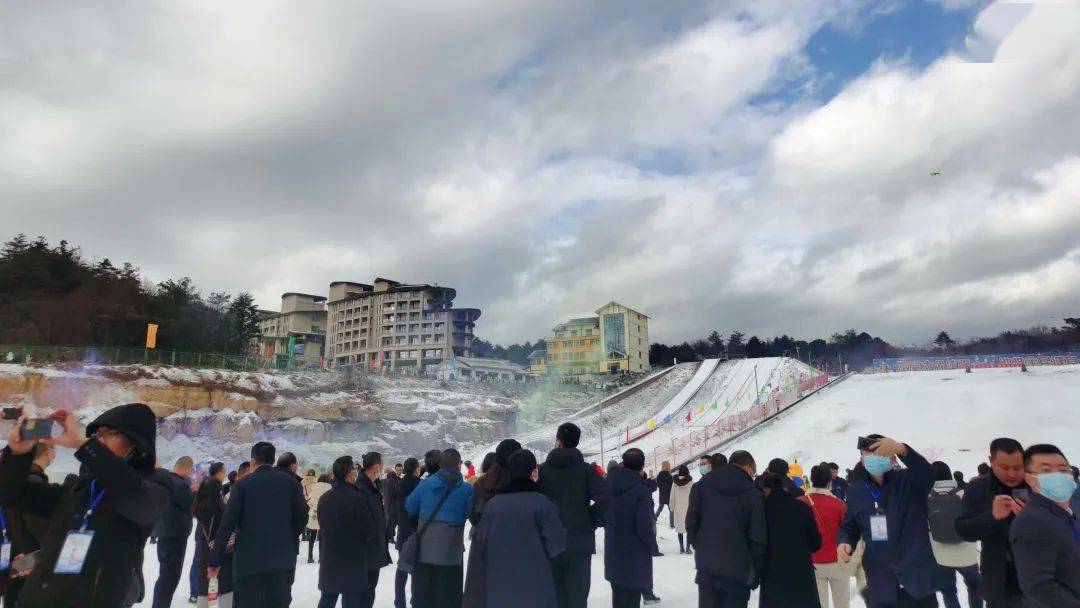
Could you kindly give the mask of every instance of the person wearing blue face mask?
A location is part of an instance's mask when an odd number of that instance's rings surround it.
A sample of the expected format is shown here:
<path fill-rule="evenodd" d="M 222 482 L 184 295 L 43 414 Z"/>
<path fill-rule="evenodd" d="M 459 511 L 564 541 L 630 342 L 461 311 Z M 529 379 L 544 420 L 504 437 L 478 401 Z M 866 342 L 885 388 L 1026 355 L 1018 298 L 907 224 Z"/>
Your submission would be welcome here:
<path fill-rule="evenodd" d="M 703 477 L 712 471 L 712 467 L 711 460 L 709 455 L 703 455 L 699 457 L 698 470 L 699 476 Z"/>
<path fill-rule="evenodd" d="M 1027 505 L 1015 518 L 1011 526 L 1009 537 L 1020 585 L 1025 597 L 1025 606 L 1036 608 L 1080 608 L 1080 524 L 1077 513 L 1080 508 L 1080 498 L 1077 494 L 1077 484 L 1067 459 L 1057 447 L 1048 444 L 1032 445 L 1024 452 L 1024 463 L 1027 483 L 1033 493 Z"/>
<path fill-rule="evenodd" d="M 860 538 L 866 543 L 863 565 L 867 576 L 870 608 L 933 608 L 937 606 L 934 581 L 937 569 L 932 550 L 928 528 L 928 498 L 934 479 L 930 463 L 910 446 L 877 434 L 859 438 L 858 445 L 861 458 L 847 496 L 847 511 L 838 535 L 837 557 L 847 564 Z M 897 458 L 904 464 L 905 468 L 896 470 Z"/>

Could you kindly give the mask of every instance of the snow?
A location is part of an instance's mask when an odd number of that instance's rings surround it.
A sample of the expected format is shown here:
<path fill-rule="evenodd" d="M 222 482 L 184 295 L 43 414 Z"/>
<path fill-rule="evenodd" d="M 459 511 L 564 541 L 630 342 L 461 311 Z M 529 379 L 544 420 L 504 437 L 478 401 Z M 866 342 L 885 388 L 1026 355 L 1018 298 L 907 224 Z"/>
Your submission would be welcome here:
<path fill-rule="evenodd" d="M 854 444 L 857 435 L 878 432 L 907 442 L 930 459 L 941 459 L 969 474 L 984 460 L 989 441 L 1000 435 L 1011 435 L 1026 445 L 1037 442 L 1053 442 L 1067 454 L 1080 454 L 1080 442 L 1073 430 L 1080 392 L 1080 366 L 1032 368 L 1027 374 L 1014 369 L 976 370 L 972 375 L 957 371 L 900 373 L 857 376 L 824 391 L 722 450 L 748 449 L 761 464 L 776 456 L 811 463 L 824 460 L 839 462 L 843 468 L 853 466 L 857 456 Z M 654 559 L 654 591 L 661 599 L 661 606 L 695 606 L 697 601 L 693 556 L 679 554 L 675 532 L 666 525 L 666 511 L 658 524 L 658 544 L 664 556 Z M 318 564 L 306 564 L 306 542 L 298 559 L 296 580 L 292 588 L 294 606 L 315 606 L 318 601 Z M 598 532 L 598 553 L 592 561 L 592 589 L 588 605 L 597 608 L 610 606 L 611 592 L 603 577 L 603 531 Z M 393 608 L 393 565 L 381 572 L 375 603 L 376 608 Z M 189 543 L 183 578 L 173 604 L 184 605 L 193 541 Z M 150 589 L 156 579 L 157 565 L 153 550 L 147 550 L 143 571 Z M 864 607 L 852 585 L 852 607 Z M 967 606 L 962 582 L 958 582 L 961 605 Z M 756 606 L 756 591 L 749 604 Z M 149 598 L 139 605 L 150 606 Z"/>

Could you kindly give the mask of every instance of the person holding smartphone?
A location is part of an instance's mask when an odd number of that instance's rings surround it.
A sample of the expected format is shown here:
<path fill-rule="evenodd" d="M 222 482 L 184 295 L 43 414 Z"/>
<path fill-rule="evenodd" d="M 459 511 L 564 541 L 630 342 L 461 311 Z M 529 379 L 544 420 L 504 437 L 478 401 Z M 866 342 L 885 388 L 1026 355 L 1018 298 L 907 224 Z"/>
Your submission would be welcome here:
<path fill-rule="evenodd" d="M 1009 528 L 1014 518 L 1030 501 L 1030 489 L 1025 481 L 1024 460 L 1024 448 L 1016 439 L 998 438 L 991 442 L 989 452 L 990 471 L 970 481 L 965 489 L 962 512 L 956 523 L 956 531 L 965 541 L 981 541 L 980 567 L 982 578 L 981 592 L 989 608 L 1022 608 L 1024 600 L 1008 540 Z"/>
<path fill-rule="evenodd" d="M 155 456 L 156 417 L 145 404 L 126 404 L 109 409 L 83 430 L 68 411 L 58 411 L 48 416 L 62 430 L 58 436 L 39 440 L 25 439 L 21 431 L 24 415 L 10 433 L 0 461 L 0 505 L 6 510 L 45 518 L 50 522 L 33 567 L 20 596 L 19 606 L 121 606 L 128 600 L 142 566 L 141 553 L 154 523 L 158 520 L 169 498 L 164 488 L 150 480 Z M 35 446 L 39 442 L 73 450 L 83 473 L 63 484 L 31 483 L 29 479 Z"/>
<path fill-rule="evenodd" d="M 862 563 L 868 580 L 869 600 L 874 607 L 937 608 L 937 602 L 934 585 L 937 567 L 932 550 L 928 530 L 928 497 L 933 485 L 933 473 L 929 462 L 908 445 L 877 434 L 859 438 L 857 445 L 861 459 L 849 489 L 846 513 L 838 537 L 837 556 L 841 562 L 848 563 L 859 540 L 863 540 L 866 547 Z M 898 458 L 907 468 L 895 469 Z"/>

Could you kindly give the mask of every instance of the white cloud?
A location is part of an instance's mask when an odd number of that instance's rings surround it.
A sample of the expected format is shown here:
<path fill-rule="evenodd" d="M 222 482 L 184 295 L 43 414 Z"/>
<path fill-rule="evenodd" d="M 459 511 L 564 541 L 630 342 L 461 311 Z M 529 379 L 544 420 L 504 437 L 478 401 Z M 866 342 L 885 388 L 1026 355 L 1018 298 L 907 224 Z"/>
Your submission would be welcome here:
<path fill-rule="evenodd" d="M 954 336 L 1055 321 L 1080 294 L 1077 250 L 1067 231 L 1080 227 L 1075 203 L 1080 134 L 1080 45 L 1072 28 L 1076 7 L 1038 6 L 1004 17 L 998 4 L 983 10 L 967 47 L 920 70 L 902 63 L 879 63 L 821 107 L 799 92 L 813 89 L 813 71 L 802 51 L 809 37 L 827 20 L 846 25 L 866 16 L 859 3 L 764 1 L 728 5 L 689 5 L 660 14 L 649 4 L 477 1 L 464 6 L 313 3 L 300 9 L 286 3 L 149 5 L 112 12 L 73 8 L 52 14 L 11 4 L 0 10 L 0 65 L 11 78 L 0 97 L 0 211 L 11 229 L 69 239 L 96 255 L 135 261 L 154 279 L 190 274 L 204 290 L 254 291 L 261 306 L 274 307 L 282 291 L 324 291 L 330 280 L 368 280 L 377 275 L 456 286 L 460 304 L 482 307 L 479 334 L 499 341 L 535 339 L 564 317 L 617 298 L 652 315 L 654 338 L 679 341 L 716 329 L 821 335 L 853 325 L 905 342 L 948 324 Z M 754 104 L 750 100 L 781 90 L 794 97 L 792 103 Z"/>

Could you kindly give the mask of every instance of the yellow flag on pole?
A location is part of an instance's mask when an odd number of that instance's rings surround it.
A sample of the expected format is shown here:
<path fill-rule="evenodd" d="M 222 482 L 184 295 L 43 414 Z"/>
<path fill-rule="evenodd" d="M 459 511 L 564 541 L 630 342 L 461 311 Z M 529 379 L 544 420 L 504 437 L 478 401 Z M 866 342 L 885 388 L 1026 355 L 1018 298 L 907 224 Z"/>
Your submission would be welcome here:
<path fill-rule="evenodd" d="M 156 348 L 156 342 L 158 326 L 157 324 L 148 323 L 147 327 L 146 344 L 146 349 L 152 349 Z"/>

